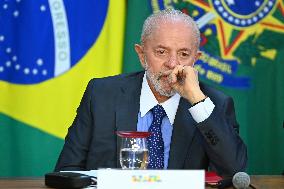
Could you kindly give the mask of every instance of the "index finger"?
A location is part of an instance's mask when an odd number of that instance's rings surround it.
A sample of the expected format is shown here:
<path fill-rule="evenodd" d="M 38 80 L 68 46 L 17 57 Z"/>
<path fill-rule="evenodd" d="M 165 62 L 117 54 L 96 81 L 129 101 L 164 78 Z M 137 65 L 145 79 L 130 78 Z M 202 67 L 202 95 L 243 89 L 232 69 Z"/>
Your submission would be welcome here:
<path fill-rule="evenodd" d="M 184 66 L 179 65 L 175 67 L 172 71 L 170 75 L 171 81 L 173 83 L 177 82 L 178 78 L 178 77 L 182 77 L 184 68 Z"/>

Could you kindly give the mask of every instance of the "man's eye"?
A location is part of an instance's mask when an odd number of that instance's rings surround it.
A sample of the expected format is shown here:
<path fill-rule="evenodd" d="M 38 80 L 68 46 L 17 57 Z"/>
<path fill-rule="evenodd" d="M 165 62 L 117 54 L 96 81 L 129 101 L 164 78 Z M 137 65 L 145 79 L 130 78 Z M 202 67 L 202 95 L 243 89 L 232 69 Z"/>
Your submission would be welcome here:
<path fill-rule="evenodd" d="M 186 58 L 189 57 L 189 53 L 185 52 L 180 52 L 182 53 L 179 53 L 182 58 Z"/>
<path fill-rule="evenodd" d="M 166 51 L 162 49 L 158 50 L 155 52 L 159 55 L 165 55 L 166 53 Z"/>

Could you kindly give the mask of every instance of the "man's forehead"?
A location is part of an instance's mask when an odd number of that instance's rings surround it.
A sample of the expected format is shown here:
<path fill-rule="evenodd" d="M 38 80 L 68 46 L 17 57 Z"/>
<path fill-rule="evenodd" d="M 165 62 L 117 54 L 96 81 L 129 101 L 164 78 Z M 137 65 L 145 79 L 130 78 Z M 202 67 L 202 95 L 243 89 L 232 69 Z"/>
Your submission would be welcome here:
<path fill-rule="evenodd" d="M 189 35 L 190 37 L 194 37 L 193 28 L 184 22 L 160 22 L 162 23 L 157 23 L 157 25 L 156 26 L 152 28 L 152 32 L 151 33 L 148 37 L 154 36 L 157 37 L 162 35 L 165 36 L 169 36 L 174 33 L 175 34 L 182 36 L 183 35 Z"/>
<path fill-rule="evenodd" d="M 151 32 L 148 36 L 144 38 L 143 42 L 145 46 L 146 46 L 150 45 L 152 49 L 153 48 L 161 47 L 166 48 L 171 48 L 175 46 L 175 48 L 182 49 L 194 49 L 196 42 L 194 41 L 196 38 L 193 31 L 192 27 L 189 24 L 182 20 L 160 20 L 156 23 L 155 27 L 152 27 L 152 31 Z"/>
<path fill-rule="evenodd" d="M 181 29 L 186 30 L 187 33 L 192 33 L 192 26 L 188 24 L 188 23 L 183 20 L 177 19 L 160 19 L 148 26 L 152 29 L 148 30 L 150 31 L 146 37 L 149 37 L 156 33 L 157 33 L 158 36 L 161 32 L 165 31 L 167 33 L 174 29 Z"/>

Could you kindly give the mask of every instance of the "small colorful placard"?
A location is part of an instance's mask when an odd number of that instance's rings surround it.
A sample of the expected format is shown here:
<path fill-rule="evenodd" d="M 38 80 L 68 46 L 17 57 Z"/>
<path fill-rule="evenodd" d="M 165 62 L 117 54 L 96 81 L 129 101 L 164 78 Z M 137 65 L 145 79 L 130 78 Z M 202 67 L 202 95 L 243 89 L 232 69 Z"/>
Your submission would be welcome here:
<path fill-rule="evenodd" d="M 99 169 L 97 174 L 98 178 L 97 183 L 97 188 L 100 189 L 120 188 L 127 189 L 146 189 L 144 188 L 151 189 L 174 189 L 172 188 L 185 189 L 191 188 L 198 189 L 205 189 L 205 170 L 130 170 L 108 169 Z"/>

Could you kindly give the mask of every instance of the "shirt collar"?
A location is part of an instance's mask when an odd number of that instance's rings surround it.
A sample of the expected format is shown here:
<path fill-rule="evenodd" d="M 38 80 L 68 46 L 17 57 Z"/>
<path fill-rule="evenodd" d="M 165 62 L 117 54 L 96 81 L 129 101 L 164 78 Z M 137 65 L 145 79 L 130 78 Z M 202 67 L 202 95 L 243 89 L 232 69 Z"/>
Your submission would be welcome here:
<path fill-rule="evenodd" d="M 146 74 L 145 72 L 143 79 L 141 91 L 140 102 L 140 109 L 141 117 L 145 116 L 145 114 L 158 104 L 159 104 L 151 90 L 147 80 L 146 78 Z M 160 104 L 164 109 L 171 124 L 172 125 L 173 125 L 175 117 L 177 110 L 179 104 L 180 96 L 177 92 L 176 94 L 164 102 Z"/>

